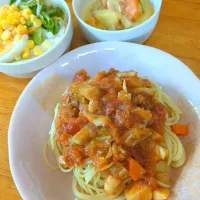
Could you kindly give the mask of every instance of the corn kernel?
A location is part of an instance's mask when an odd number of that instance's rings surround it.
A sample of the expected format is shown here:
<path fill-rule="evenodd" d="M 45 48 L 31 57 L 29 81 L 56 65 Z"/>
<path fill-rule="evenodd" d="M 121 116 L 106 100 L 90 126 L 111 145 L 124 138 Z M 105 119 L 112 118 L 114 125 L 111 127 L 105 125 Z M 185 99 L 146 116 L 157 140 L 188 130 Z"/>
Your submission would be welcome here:
<path fill-rule="evenodd" d="M 19 24 L 17 27 L 17 33 L 21 34 L 25 34 L 27 31 L 27 26 L 25 25 Z"/>
<path fill-rule="evenodd" d="M 38 46 L 35 47 L 33 52 L 35 56 L 39 56 L 43 53 L 42 49 Z"/>
<path fill-rule="evenodd" d="M 18 11 L 18 8 L 15 6 L 9 6 L 8 10 L 7 11 L 8 16 L 10 14 L 12 14 L 16 11 Z"/>
<path fill-rule="evenodd" d="M 33 22 L 34 27 L 38 28 L 39 27 L 42 25 L 42 21 L 39 19 L 35 19 Z"/>
<path fill-rule="evenodd" d="M 7 30 L 5 30 L 1 35 L 1 39 L 5 41 L 10 40 L 12 35 L 11 36 L 11 32 Z"/>
<path fill-rule="evenodd" d="M 19 21 L 16 19 L 15 18 L 13 15 L 14 14 L 10 14 L 7 16 L 7 20 L 9 24 L 13 25 L 18 24 Z"/>
<path fill-rule="evenodd" d="M 16 56 L 15 59 L 15 61 L 17 61 L 21 60 L 21 56 Z"/>
<path fill-rule="evenodd" d="M 17 11 L 15 11 L 14 14 L 15 19 L 16 19 L 20 20 L 21 16 L 21 13 Z"/>
<path fill-rule="evenodd" d="M 20 40 L 22 37 L 20 34 L 16 34 L 14 38 L 14 39 L 16 42 Z"/>
<path fill-rule="evenodd" d="M 30 57 L 30 53 L 29 49 L 25 49 L 25 50 L 22 55 L 22 58 L 26 59 Z"/>
<path fill-rule="evenodd" d="M 29 20 L 31 15 L 26 12 L 22 11 L 24 12 L 21 13 L 23 17 L 27 20 Z"/>
<path fill-rule="evenodd" d="M 29 8 L 27 8 L 23 10 L 25 12 L 30 15 L 32 14 L 32 10 Z"/>
<path fill-rule="evenodd" d="M 13 11 L 11 9 L 7 9 L 9 10 L 5 13 L 8 15 L 12 14 Z"/>
<path fill-rule="evenodd" d="M 14 4 L 13 4 L 10 6 L 8 7 L 13 11 L 17 11 L 18 9 L 18 7 Z"/>
<path fill-rule="evenodd" d="M 10 26 L 10 25 L 7 19 L 3 19 L 2 22 L 2 28 L 5 30 L 9 28 Z"/>
<path fill-rule="evenodd" d="M 7 13 L 8 8 L 7 8 L 4 6 L 3 5 L 0 9 L 0 12 L 3 13 Z"/>
<path fill-rule="evenodd" d="M 45 40 L 42 45 L 45 49 L 48 49 L 52 47 L 52 42 L 48 40 Z"/>
<path fill-rule="evenodd" d="M 20 17 L 20 20 L 21 24 L 24 24 L 22 25 L 26 24 L 26 21 L 24 17 Z"/>
<path fill-rule="evenodd" d="M 38 18 L 36 16 L 32 14 L 30 17 L 32 23 L 33 21 L 34 23 L 35 18 L 36 19 Z"/>
<path fill-rule="evenodd" d="M 28 40 L 27 43 L 28 48 L 30 48 L 30 49 L 34 48 L 35 45 L 33 40 Z"/>
<path fill-rule="evenodd" d="M 5 5 L 1 7 L 2 12 L 7 12 L 10 6 L 9 5 Z"/>
<path fill-rule="evenodd" d="M 0 16 L 1 20 L 6 19 L 7 15 L 7 12 L 3 11 L 0 11 Z"/>

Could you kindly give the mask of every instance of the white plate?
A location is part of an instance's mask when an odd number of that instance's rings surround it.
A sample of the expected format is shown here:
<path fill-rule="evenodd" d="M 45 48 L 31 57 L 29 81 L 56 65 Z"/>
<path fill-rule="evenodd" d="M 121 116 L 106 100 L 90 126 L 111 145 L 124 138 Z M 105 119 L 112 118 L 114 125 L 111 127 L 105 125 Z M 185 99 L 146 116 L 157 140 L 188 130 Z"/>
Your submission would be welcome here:
<path fill-rule="evenodd" d="M 177 200 L 200 199 L 200 183 L 199 179 L 200 175 L 200 145 L 196 145 L 200 142 L 200 138 L 197 133 L 200 132 L 200 81 L 184 64 L 172 56 L 159 50 L 145 46 L 128 43 L 106 42 L 84 46 L 65 55 L 49 67 L 40 72 L 29 84 L 24 91 L 19 99 L 12 116 L 10 124 L 8 140 L 9 144 L 9 155 L 11 171 L 15 182 L 20 193 L 23 199 L 28 200 L 70 200 L 74 199 L 71 187 L 71 175 L 63 173 L 58 170 L 52 171 L 46 166 L 43 157 L 43 145 L 47 139 L 52 120 L 52 116 L 53 108 L 67 85 L 71 80 L 76 71 L 85 68 L 91 76 L 100 70 L 107 70 L 111 67 L 121 70 L 126 70 L 133 69 L 139 72 L 141 76 L 146 76 L 150 79 L 157 81 L 161 84 L 166 92 L 171 95 L 175 102 L 179 104 L 183 112 L 182 120 L 185 122 L 190 122 L 190 135 L 183 138 L 183 142 L 185 147 L 188 160 L 184 167 L 172 171 L 174 177 L 172 181 L 173 189 L 170 199 Z"/>

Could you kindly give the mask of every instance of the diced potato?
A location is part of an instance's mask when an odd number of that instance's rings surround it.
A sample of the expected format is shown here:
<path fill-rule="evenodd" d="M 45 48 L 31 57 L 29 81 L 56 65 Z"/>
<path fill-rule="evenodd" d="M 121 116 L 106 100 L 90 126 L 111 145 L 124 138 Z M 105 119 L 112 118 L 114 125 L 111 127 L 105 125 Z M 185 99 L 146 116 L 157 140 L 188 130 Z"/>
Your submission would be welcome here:
<path fill-rule="evenodd" d="M 93 114 L 86 111 L 84 111 L 84 114 L 87 119 L 96 126 L 104 126 L 110 123 L 110 118 L 108 116 Z"/>
<path fill-rule="evenodd" d="M 108 9 L 113 10 L 119 13 L 121 13 L 121 10 L 119 2 L 115 0 L 107 0 L 106 3 L 103 2 L 107 10 Z"/>
<path fill-rule="evenodd" d="M 60 166 L 66 166 L 66 163 L 63 156 L 59 156 L 58 161 Z"/>
<path fill-rule="evenodd" d="M 152 131 L 152 139 L 155 141 L 163 141 L 163 139 L 164 139 L 162 135 L 155 131 Z"/>
<path fill-rule="evenodd" d="M 127 146 L 132 147 L 134 146 L 142 140 L 150 136 L 151 134 L 151 130 L 147 128 L 143 127 L 145 128 L 132 128 L 124 132 L 123 136 L 121 138 L 121 142 Z"/>
<path fill-rule="evenodd" d="M 128 86 L 135 89 L 138 88 L 142 88 L 143 86 L 143 84 L 142 79 L 137 76 L 133 76 L 126 79 L 127 86 Z"/>
<path fill-rule="evenodd" d="M 168 156 L 168 150 L 159 145 L 156 145 L 156 149 L 155 149 L 157 154 L 161 157 L 161 159 L 165 160 L 164 159 Z"/>
<path fill-rule="evenodd" d="M 87 99 L 89 100 L 93 100 L 93 98 L 99 94 L 99 92 L 98 88 L 95 87 L 90 85 L 86 82 L 76 82 L 74 83 L 73 83 L 71 87 L 77 92 L 82 95 Z"/>
<path fill-rule="evenodd" d="M 131 94 L 124 91 L 120 91 L 118 94 L 118 99 L 123 101 L 126 100 L 131 100 Z"/>
<path fill-rule="evenodd" d="M 160 161 L 156 163 L 156 171 L 159 172 L 167 172 L 168 170 L 168 166 L 166 162 L 164 161 Z"/>
<path fill-rule="evenodd" d="M 127 17 L 123 15 L 121 18 L 121 22 L 125 28 L 126 29 L 130 28 L 133 24 L 132 23 Z"/>
<path fill-rule="evenodd" d="M 111 30 L 115 30 L 117 25 L 119 24 L 120 20 L 120 16 L 117 12 L 110 10 L 102 9 L 104 10 L 98 10 L 94 11 L 94 15 L 95 17 L 106 29 Z"/>
<path fill-rule="evenodd" d="M 151 189 L 148 185 L 142 184 L 144 185 L 139 185 L 135 182 L 133 183 L 125 189 L 124 194 L 125 194 L 125 198 L 128 200 L 152 200 L 152 196 L 153 196 Z"/>
<path fill-rule="evenodd" d="M 116 162 L 116 163 L 111 166 L 113 167 L 110 167 L 108 171 L 113 175 L 118 178 L 122 179 L 122 180 L 128 177 L 129 175 L 127 170 L 120 162 Z"/>
<path fill-rule="evenodd" d="M 87 127 L 83 127 L 80 131 L 73 136 L 72 141 L 76 144 L 81 145 L 85 143 L 89 138 L 89 131 Z"/>
<path fill-rule="evenodd" d="M 107 193 L 111 195 L 115 194 L 119 191 L 118 190 L 121 185 L 121 180 L 113 177 L 114 176 L 109 175 L 106 180 L 104 184 L 104 188 Z"/>
<path fill-rule="evenodd" d="M 153 200 L 166 200 L 169 196 L 169 190 L 170 189 L 166 188 L 160 187 L 162 188 L 159 188 L 154 191 L 153 192 Z"/>
<path fill-rule="evenodd" d="M 141 115 L 139 116 L 145 120 L 150 120 L 152 117 L 152 113 L 148 110 L 144 110 L 143 108 L 139 108 L 139 107 L 135 109 L 135 112 L 139 115 Z"/>
<path fill-rule="evenodd" d="M 160 153 L 161 157 L 163 160 L 167 157 L 168 153 L 168 150 L 164 148 L 160 148 Z"/>

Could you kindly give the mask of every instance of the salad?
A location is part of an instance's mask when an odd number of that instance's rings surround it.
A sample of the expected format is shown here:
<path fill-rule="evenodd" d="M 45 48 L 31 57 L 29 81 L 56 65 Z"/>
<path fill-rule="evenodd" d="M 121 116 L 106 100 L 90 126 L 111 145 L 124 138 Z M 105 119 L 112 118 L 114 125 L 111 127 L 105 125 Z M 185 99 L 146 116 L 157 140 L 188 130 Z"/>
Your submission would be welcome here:
<path fill-rule="evenodd" d="M 5 5 L 0 7 L 0 62 L 4 63 L 9 62 L 18 61 L 24 59 L 28 59 L 39 56 L 53 47 L 53 45 L 57 43 L 64 33 L 64 27 L 67 17 L 63 12 L 62 8 L 52 5 L 44 0 L 11 0 L 9 5 Z"/>
<path fill-rule="evenodd" d="M 153 14 L 154 10 L 153 11 L 153 7 L 149 1 L 150 0 L 94 0 L 93 2 L 88 5 L 84 13 L 83 18 L 86 23 L 96 28 L 107 30 L 121 30 L 130 28 L 138 25 L 149 19 Z"/>

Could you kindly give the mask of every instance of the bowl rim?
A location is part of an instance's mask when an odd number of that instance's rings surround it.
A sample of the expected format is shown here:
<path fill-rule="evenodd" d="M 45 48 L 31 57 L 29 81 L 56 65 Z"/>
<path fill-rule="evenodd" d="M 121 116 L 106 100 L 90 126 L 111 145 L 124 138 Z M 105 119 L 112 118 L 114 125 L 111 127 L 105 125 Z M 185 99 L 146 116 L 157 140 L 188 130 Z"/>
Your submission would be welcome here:
<path fill-rule="evenodd" d="M 0 69 L 4 67 L 10 67 L 17 66 L 21 65 L 19 66 L 24 66 L 31 63 L 36 62 L 41 59 L 48 55 L 48 54 L 56 49 L 59 44 L 63 42 L 64 39 L 65 41 L 65 37 L 66 37 L 70 30 L 70 26 L 72 22 L 71 13 L 68 5 L 66 1 L 64 0 L 59 0 L 64 3 L 62 4 L 65 5 L 61 7 L 65 10 L 65 13 L 67 17 L 67 26 L 65 28 L 64 33 L 59 42 L 55 44 L 52 48 L 47 51 L 40 56 L 31 58 L 32 59 L 23 60 L 18 62 L 4 63 L 0 63 Z M 0 71 L 1 73 L 1 69 Z"/>
<path fill-rule="evenodd" d="M 94 31 L 110 34 L 115 34 L 126 33 L 132 31 L 138 31 L 136 30 L 143 27 L 155 18 L 159 13 L 161 9 L 162 3 L 163 0 L 158 0 L 160 1 L 158 6 L 157 8 L 151 17 L 142 23 L 134 27 L 128 28 L 129 29 L 117 30 L 105 30 L 96 28 L 88 24 L 80 17 L 79 16 L 77 12 L 76 13 L 75 5 L 75 1 L 77 0 L 72 0 L 72 5 L 73 11 L 75 15 L 79 22 L 80 22 L 88 29 L 92 29 L 90 30 Z"/>

